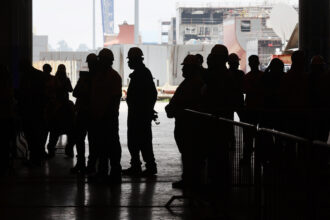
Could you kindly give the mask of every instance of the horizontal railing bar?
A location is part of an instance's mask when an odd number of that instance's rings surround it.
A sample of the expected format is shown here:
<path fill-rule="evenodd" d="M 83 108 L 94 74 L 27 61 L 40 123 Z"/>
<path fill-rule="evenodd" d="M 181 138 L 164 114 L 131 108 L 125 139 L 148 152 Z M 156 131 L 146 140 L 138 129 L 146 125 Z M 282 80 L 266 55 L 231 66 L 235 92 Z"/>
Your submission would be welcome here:
<path fill-rule="evenodd" d="M 194 110 L 189 109 L 185 109 L 185 111 L 196 114 L 208 117 L 215 119 L 234 125 L 247 128 L 254 129 L 258 132 L 262 132 L 283 137 L 300 142 L 321 146 L 330 148 L 330 145 L 324 142 L 316 140 L 312 141 L 309 140 L 309 139 L 298 136 L 291 134 L 279 131 L 273 129 L 258 127 L 254 125 L 248 123 L 235 121 L 225 118 L 219 117 L 209 113 L 201 112 Z"/>

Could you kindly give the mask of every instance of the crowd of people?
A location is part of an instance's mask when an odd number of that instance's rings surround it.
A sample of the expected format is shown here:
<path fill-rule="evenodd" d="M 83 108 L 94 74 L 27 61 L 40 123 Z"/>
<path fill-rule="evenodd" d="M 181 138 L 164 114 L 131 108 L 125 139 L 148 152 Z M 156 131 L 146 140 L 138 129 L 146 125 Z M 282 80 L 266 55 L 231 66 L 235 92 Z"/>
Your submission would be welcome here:
<path fill-rule="evenodd" d="M 119 138 L 119 109 L 122 93 L 122 78 L 112 67 L 114 57 L 111 49 L 102 49 L 98 55 L 92 53 L 87 56 L 88 71 L 81 71 L 77 84 L 73 90 L 64 65 L 59 65 L 55 75 L 51 75 L 52 68 L 49 64 L 45 64 L 42 71 L 36 69 L 27 62 L 20 63 L 20 82 L 17 89 L 13 88 L 12 76 L 6 68 L 1 65 L 0 84 L 0 116 L 2 131 L 0 135 L 3 145 L 0 161 L 1 174 L 9 167 L 10 155 L 16 154 L 10 150 L 16 141 L 16 133 L 23 132 L 29 148 L 28 166 L 42 166 L 44 160 L 53 158 L 56 154 L 56 145 L 61 135 L 66 134 L 68 138 L 64 153 L 72 159 L 75 145 L 77 150 L 77 162 L 71 170 L 72 173 L 88 174 L 91 181 L 104 181 L 115 184 L 120 183 L 122 175 L 138 177 L 149 177 L 157 174 L 157 166 L 153 151 L 151 122 L 157 118 L 154 108 L 157 98 L 157 92 L 151 72 L 143 63 L 143 51 L 136 46 L 129 50 L 127 58 L 129 67 L 133 72 L 129 75 L 130 83 L 127 92 L 128 118 L 127 127 L 128 149 L 131 156 L 130 168 L 122 170 L 121 163 L 121 146 Z M 207 58 L 207 68 L 203 68 L 203 57 L 199 54 L 186 56 L 182 63 L 182 75 L 184 79 L 165 109 L 169 118 L 175 118 L 174 136 L 182 158 L 182 180 L 173 183 L 173 188 L 185 188 L 201 184 L 205 179 L 203 172 L 207 164 L 208 181 L 218 187 L 226 181 L 221 181 L 227 174 L 225 163 L 229 160 L 226 151 L 234 146 L 235 138 L 233 125 L 219 123 L 215 120 L 187 112 L 186 108 L 233 120 L 236 111 L 241 121 L 315 140 L 327 141 L 330 127 L 330 75 L 325 62 L 321 56 L 315 56 L 308 65 L 303 51 L 297 51 L 292 54 L 292 65 L 290 70 L 285 74 L 283 61 L 276 58 L 271 61 L 267 69 L 263 73 L 259 68 L 259 58 L 255 55 L 248 57 L 250 71 L 246 74 L 238 68 L 240 60 L 237 54 L 229 54 L 226 46 L 218 44 L 214 46 Z M 248 163 L 254 148 L 253 136 L 247 129 L 244 133 L 244 152 L 241 163 Z M 88 140 L 89 154 L 87 164 L 85 156 L 85 140 L 87 135 Z M 68 98 L 71 92 L 76 99 L 75 104 Z M 271 137 L 264 137 L 268 144 L 273 141 Z M 144 171 L 140 158 L 140 152 L 145 163 Z"/>

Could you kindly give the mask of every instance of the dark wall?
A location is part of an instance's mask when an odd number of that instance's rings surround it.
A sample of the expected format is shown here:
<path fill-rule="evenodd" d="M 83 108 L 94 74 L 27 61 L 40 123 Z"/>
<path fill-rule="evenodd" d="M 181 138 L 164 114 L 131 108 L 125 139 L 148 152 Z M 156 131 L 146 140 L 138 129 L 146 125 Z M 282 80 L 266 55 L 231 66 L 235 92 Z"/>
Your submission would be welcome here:
<path fill-rule="evenodd" d="M 299 37 L 299 47 L 306 52 L 309 58 L 310 58 L 314 55 L 320 54 L 324 56 L 326 60 L 330 63 L 330 18 L 329 14 L 330 10 L 330 0 L 300 0 L 299 5 L 299 28 L 300 32 Z"/>
<path fill-rule="evenodd" d="M 0 63 L 7 65 L 14 75 L 15 84 L 17 84 L 18 78 L 18 65 L 21 60 L 27 60 L 32 63 L 32 0 L 1 0 L 0 11 L 0 26 L 2 30 L 0 36 Z"/>

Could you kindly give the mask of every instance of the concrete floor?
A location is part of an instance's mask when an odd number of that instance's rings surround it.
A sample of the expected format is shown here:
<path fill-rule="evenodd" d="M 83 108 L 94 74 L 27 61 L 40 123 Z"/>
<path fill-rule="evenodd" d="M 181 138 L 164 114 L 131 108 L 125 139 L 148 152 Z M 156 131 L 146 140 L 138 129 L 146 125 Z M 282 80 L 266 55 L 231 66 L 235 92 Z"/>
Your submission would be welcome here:
<path fill-rule="evenodd" d="M 181 195 L 180 191 L 172 189 L 171 183 L 181 178 L 180 156 L 173 138 L 174 121 L 167 119 L 164 110 L 165 103 L 158 103 L 156 109 L 159 113 L 160 126 L 153 124 L 154 148 L 159 170 L 158 178 L 150 179 L 123 178 L 123 183 L 119 186 L 112 187 L 99 184 L 89 184 L 85 178 L 70 174 L 69 170 L 76 161 L 64 157 L 63 151 L 59 150 L 55 158 L 47 161 L 44 167 L 31 169 L 23 166 L 21 161 L 17 161 L 13 172 L 10 177 L 0 180 L 0 219 L 30 219 L 39 220 L 93 219 L 97 220 L 104 219 L 141 219 L 145 220 L 158 219 L 192 219 L 190 210 L 184 203 L 179 201 L 170 213 L 164 206 L 172 195 Z M 123 169 L 128 167 L 130 157 L 127 149 L 126 130 L 127 104 L 122 103 L 120 115 L 120 134 L 123 151 L 122 160 Z M 203 219 L 203 217 L 194 215 L 195 219 Z"/>

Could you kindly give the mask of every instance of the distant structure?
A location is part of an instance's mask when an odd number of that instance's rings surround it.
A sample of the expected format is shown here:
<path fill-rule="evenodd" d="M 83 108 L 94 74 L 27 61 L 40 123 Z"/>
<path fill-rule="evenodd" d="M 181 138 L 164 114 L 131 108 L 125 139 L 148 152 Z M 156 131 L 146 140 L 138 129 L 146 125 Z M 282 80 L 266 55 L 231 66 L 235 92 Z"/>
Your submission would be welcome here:
<path fill-rule="evenodd" d="M 119 34 L 117 34 L 107 35 L 104 39 L 104 47 L 107 47 L 111 45 L 124 44 L 133 44 L 135 43 L 134 34 L 135 27 L 136 26 L 128 24 L 126 21 L 121 25 L 119 25 Z M 141 44 L 141 36 L 139 36 L 139 41 Z"/>
<path fill-rule="evenodd" d="M 274 1 L 276 0 L 257 4 L 251 3 L 233 2 L 225 1 L 218 4 L 208 3 L 193 4 L 189 3 L 178 3 L 176 7 L 176 18 L 171 22 L 169 30 L 166 34 L 168 35 L 168 45 L 177 45 L 220 44 L 225 44 L 228 48 L 230 53 L 237 53 L 241 59 L 241 69 L 247 72 L 247 57 L 252 54 L 258 54 L 260 57 L 261 66 L 267 66 L 273 54 L 277 53 L 283 50 L 290 36 L 284 38 L 276 33 L 273 28 L 274 26 L 270 26 L 270 16 L 274 7 L 280 1 Z M 292 8 L 291 12 L 296 12 L 298 9 L 288 5 L 284 8 Z"/>
<path fill-rule="evenodd" d="M 40 59 L 40 53 L 43 52 L 47 52 L 48 50 L 48 36 L 46 35 L 33 35 L 33 62 L 39 61 Z"/>

